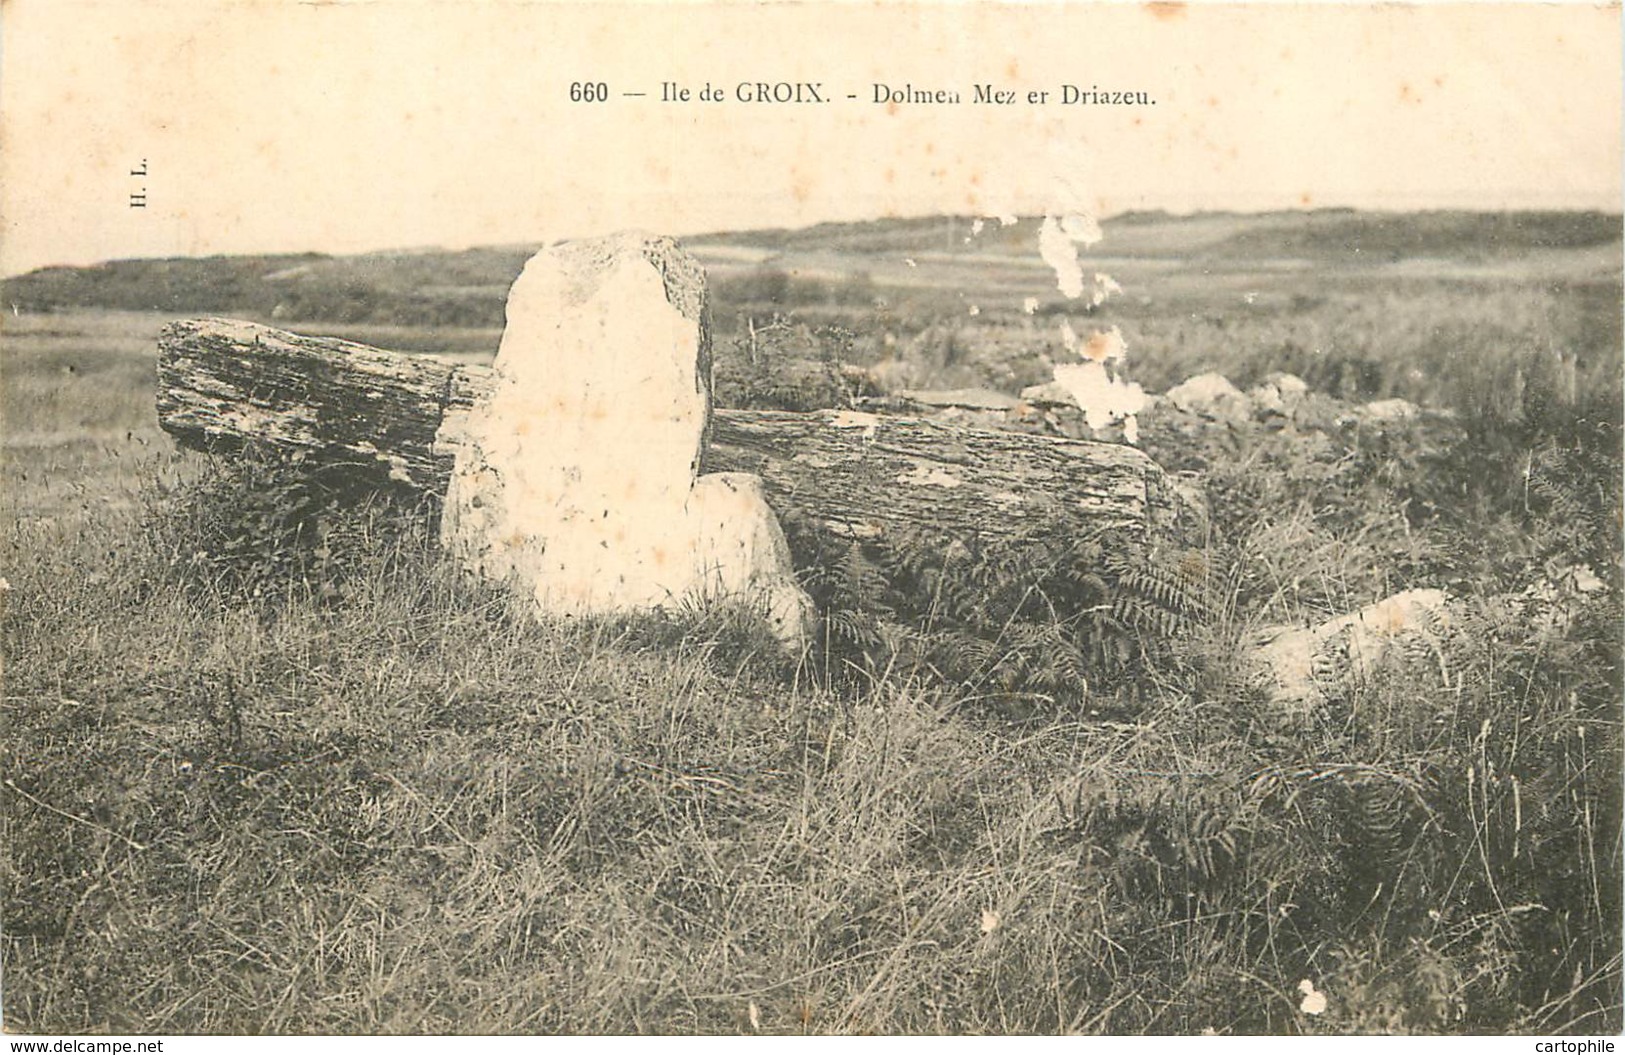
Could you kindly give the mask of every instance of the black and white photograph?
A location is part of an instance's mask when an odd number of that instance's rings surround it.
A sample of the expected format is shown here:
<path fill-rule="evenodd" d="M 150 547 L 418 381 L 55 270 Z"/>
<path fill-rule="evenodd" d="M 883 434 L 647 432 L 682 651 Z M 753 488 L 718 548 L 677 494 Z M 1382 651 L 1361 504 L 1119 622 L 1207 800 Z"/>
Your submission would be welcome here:
<path fill-rule="evenodd" d="M 1625 417 L 1621 7 L 1572 3 L 478 2 L 474 0 L 5 0 L 0 15 L 0 1014 L 9 1052 L 202 1053 L 201 1038 L 824 1037 L 1530 1037 L 1519 1051 L 1611 1052 L 1625 1026 L 1622 986 Z"/>

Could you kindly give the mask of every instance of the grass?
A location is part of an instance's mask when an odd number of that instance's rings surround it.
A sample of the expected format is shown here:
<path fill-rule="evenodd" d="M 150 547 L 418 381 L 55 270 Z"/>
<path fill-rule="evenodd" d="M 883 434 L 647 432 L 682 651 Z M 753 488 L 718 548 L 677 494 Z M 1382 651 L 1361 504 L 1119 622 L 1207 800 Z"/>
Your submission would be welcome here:
<path fill-rule="evenodd" d="M 254 1033 L 1610 1033 L 1622 1028 L 1618 341 L 1604 289 L 1412 283 L 1379 298 L 1295 302 L 1281 285 L 1267 312 L 1194 291 L 1159 345 L 1146 307 L 1144 376 L 1218 367 L 1237 376 L 1296 364 L 1335 396 L 1336 362 L 1375 364 L 1346 394 L 1403 395 L 1454 408 L 1456 416 L 1381 431 L 1186 429 L 1148 415 L 1145 442 L 1162 462 L 1201 474 L 1216 531 L 1199 558 L 1201 607 L 1129 681 L 1064 679 L 1041 694 L 952 683 L 900 652 L 846 678 L 839 649 L 797 666 L 772 659 L 734 612 L 669 619 L 537 621 L 441 562 L 419 511 L 371 500 L 295 522 L 268 518 L 289 484 L 173 451 L 151 425 L 151 315 L 77 312 L 6 319 L 2 650 L 6 664 L 0 826 L 6 1026 L 15 1032 Z M 1403 588 L 1448 585 L 1458 606 L 1434 648 L 1397 655 L 1312 713 L 1284 714 L 1259 692 L 1241 656 L 1257 630 L 1342 613 Z M 1327 996 L 1324 1014 L 1301 1011 L 1304 979 Z M 1285 351 L 1319 334 L 1337 354 Z M 984 361 L 965 333 L 967 369 Z M 1604 585 L 1580 589 L 1579 563 Z"/>
<path fill-rule="evenodd" d="M 1609 1031 L 1617 1022 L 1617 729 L 1595 683 L 1547 677 L 1537 643 L 1511 647 L 1474 625 L 1453 645 L 1454 683 L 1425 690 L 1399 672 L 1296 731 L 1237 694 L 1166 693 L 1126 722 L 1062 713 L 990 722 L 947 693 L 895 672 L 864 693 L 835 695 L 763 668 L 720 623 L 675 637 L 668 625 L 536 623 L 438 564 L 412 539 L 383 540 L 338 602 L 305 595 L 271 603 L 213 594 L 203 573 L 155 581 L 165 549 L 103 548 L 137 528 L 112 521 L 73 535 L 13 535 L 13 553 L 49 554 L 14 577 L 7 607 L 7 1023 L 28 1032 L 1059 1032 Z M 1332 998 L 1320 1019 L 1298 1013 L 1295 985 L 1307 977 Z"/>
<path fill-rule="evenodd" d="M 1064 729 L 1027 732 L 1038 786 L 1010 797 L 1009 737 L 987 736 L 900 687 L 857 702 L 798 695 L 714 663 L 707 640 L 649 649 L 611 627 L 534 626 L 448 577 L 403 561 L 337 610 L 296 602 L 272 611 L 224 612 L 176 593 L 141 591 L 144 558 L 108 576 L 98 607 L 15 606 L 10 617 L 29 629 L 7 651 L 55 674 L 48 692 L 22 687 L 35 706 L 10 716 L 14 737 L 54 748 L 19 773 L 7 845 L 33 845 L 49 830 L 54 859 L 13 873 L 10 1021 L 129 1031 L 731 1031 L 756 1001 L 771 1028 L 1029 1028 L 1068 1010 L 963 1006 L 946 992 L 929 1019 L 915 1001 L 933 963 L 971 965 L 992 978 L 1002 962 L 978 930 L 983 907 L 1002 907 L 1022 932 L 1022 906 L 1039 894 L 1076 906 L 1080 893 L 1064 874 L 1023 876 L 1015 860 L 1043 813 L 1043 771 L 1067 766 Z M 997 788 L 1008 801 L 994 815 L 954 810 Z M 33 579 L 15 584 L 12 597 L 45 599 Z M 100 680 L 99 669 L 129 671 L 119 686 Z M 140 963 L 141 992 L 122 990 Z"/>

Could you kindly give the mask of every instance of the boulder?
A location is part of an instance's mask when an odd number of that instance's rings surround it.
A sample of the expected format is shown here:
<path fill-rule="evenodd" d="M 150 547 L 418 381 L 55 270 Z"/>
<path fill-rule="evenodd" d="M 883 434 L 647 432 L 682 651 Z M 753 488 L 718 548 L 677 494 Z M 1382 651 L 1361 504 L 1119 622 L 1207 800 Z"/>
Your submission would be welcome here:
<path fill-rule="evenodd" d="M 1354 411 L 1359 419 L 1369 422 L 1384 423 L 1408 421 L 1419 417 L 1423 410 L 1417 405 L 1399 397 L 1365 403 Z"/>
<path fill-rule="evenodd" d="M 1559 640 L 1568 633 L 1586 606 L 1601 599 L 1608 586 L 1587 564 L 1555 567 L 1547 576 L 1525 588 L 1520 594 L 1503 596 L 1502 600 L 1532 626 L 1540 639 Z"/>
<path fill-rule="evenodd" d="M 727 472 L 699 476 L 690 494 L 686 511 L 688 529 L 694 541 L 694 557 L 699 575 L 697 594 L 706 599 L 741 599 L 758 608 L 777 638 L 789 644 L 809 641 L 816 625 L 816 612 L 810 598 L 798 584 L 792 572 L 793 562 L 786 537 L 767 499 L 761 478 L 749 473 Z"/>
<path fill-rule="evenodd" d="M 985 411 L 1008 411 L 1016 408 L 1020 402 L 1017 398 L 995 390 L 983 388 L 967 388 L 947 390 L 927 390 L 909 389 L 896 393 L 901 398 L 922 406 L 937 408 L 952 408 Z"/>
<path fill-rule="evenodd" d="M 1260 384 L 1248 390 L 1246 394 L 1252 403 L 1255 413 L 1290 415 L 1308 394 L 1308 386 L 1303 380 L 1291 374 L 1281 373 L 1272 373 Z"/>
<path fill-rule="evenodd" d="M 1253 410 L 1252 401 L 1220 373 L 1204 373 L 1193 377 L 1169 390 L 1165 395 L 1165 400 L 1186 413 L 1222 420 L 1244 421 L 1251 417 Z"/>
<path fill-rule="evenodd" d="M 1058 407 L 1075 408 L 1079 405 L 1068 388 L 1055 380 L 1041 384 L 1029 386 L 1022 389 L 1020 396 L 1021 401 L 1032 406 L 1047 409 Z"/>
<path fill-rule="evenodd" d="M 1272 628 L 1261 633 L 1252 656 L 1259 666 L 1261 679 L 1271 701 L 1290 711 L 1304 711 L 1335 696 L 1352 684 L 1369 677 L 1388 656 L 1391 649 L 1409 644 L 1419 645 L 1443 657 L 1440 634 L 1450 626 L 1449 599 L 1444 590 L 1418 589 L 1396 594 L 1353 612 L 1308 628 Z"/>
<path fill-rule="evenodd" d="M 1266 378 L 1266 383 L 1274 387 L 1280 394 L 1283 400 L 1289 403 L 1296 402 L 1309 394 L 1309 386 L 1304 380 L 1293 374 L 1280 372 L 1270 374 Z"/>
<path fill-rule="evenodd" d="M 443 544 L 469 569 L 494 580 L 517 582 L 544 612 L 569 615 L 624 613 L 734 596 L 766 607 L 800 608 L 785 598 L 794 580 L 782 534 L 757 485 L 733 477 L 697 488 L 699 463 L 710 410 L 709 350 L 703 270 L 670 239 L 631 233 L 553 246 L 532 257 L 510 291 L 505 329 L 493 368 L 493 383 L 466 413 L 446 417 L 436 442 L 455 455 L 440 529 Z M 782 619 L 785 645 L 798 648 L 807 638 L 796 619 Z"/>

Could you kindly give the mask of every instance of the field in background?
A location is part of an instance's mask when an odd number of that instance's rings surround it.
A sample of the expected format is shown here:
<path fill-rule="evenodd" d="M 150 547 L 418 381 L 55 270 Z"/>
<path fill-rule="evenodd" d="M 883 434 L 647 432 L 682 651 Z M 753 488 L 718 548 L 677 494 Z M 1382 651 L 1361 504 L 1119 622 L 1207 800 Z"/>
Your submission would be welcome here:
<path fill-rule="evenodd" d="M 1085 269 L 1113 275 L 1126 292 L 1092 311 L 1064 299 L 1037 250 L 1038 220 L 907 219 L 685 238 L 710 273 L 715 326 L 724 342 L 737 334 L 744 317 L 791 311 L 805 323 L 839 323 L 857 336 L 852 352 L 864 364 L 895 363 L 894 373 L 914 384 L 1016 383 L 1043 372 L 1036 356 L 1059 348 L 1056 315 L 1124 328 L 1136 376 L 1156 391 L 1197 372 L 1218 368 L 1242 385 L 1268 369 L 1295 369 L 1313 383 L 1322 375 L 1352 398 L 1439 395 L 1452 356 L 1498 354 L 1497 345 L 1557 336 L 1587 375 L 1609 371 L 1619 348 L 1620 220 L 1604 214 L 1369 214 L 1328 210 L 1255 216 L 1133 214 L 1105 221 L 1102 241 L 1084 254 Z M 22 313 L 94 306 L 178 316 L 219 313 L 345 336 L 397 350 L 494 355 L 506 292 L 535 245 L 451 251 L 426 250 L 329 257 L 318 254 L 119 262 L 88 268 L 46 269 L 4 281 L 0 303 Z M 1418 383 L 1394 365 L 1419 358 L 1429 377 Z M 1494 324 L 1487 334 L 1462 332 L 1482 322 Z"/>
<path fill-rule="evenodd" d="M 866 392 L 987 386 L 1010 393 L 1050 379 L 1050 363 L 1065 359 L 1060 323 L 1082 334 L 1116 325 L 1130 349 L 1125 376 L 1158 393 L 1199 372 L 1219 371 L 1244 388 L 1279 370 L 1297 374 L 1319 392 L 1352 401 L 1395 397 L 1504 422 L 1541 414 L 1605 425 L 1619 416 L 1622 353 L 1620 220 L 1603 214 L 1368 214 L 1328 210 L 1263 216 L 1132 214 L 1103 223 L 1104 239 L 1082 258 L 1086 270 L 1110 274 L 1124 289 L 1099 307 L 1064 299 L 1037 251 L 1037 223 L 943 217 L 706 236 L 684 240 L 708 269 L 720 401 L 772 403 L 776 363 L 755 371 L 742 361 L 748 328 L 781 321 L 775 353 L 787 361 L 783 380 L 793 390 L 834 362 L 864 368 Z M 45 269 L 1 283 L 5 423 L 8 483 L 35 459 L 65 487 L 93 490 L 100 468 L 126 469 L 120 438 L 137 458 L 157 437 L 150 392 L 154 336 L 165 320 L 207 314 L 241 317 L 387 348 L 486 362 L 497 351 L 506 289 L 536 246 L 465 250 L 114 262 L 96 267 Z M 807 397 L 823 403 L 860 389 L 814 392 Z M 39 498 L 23 486 L 13 491 L 24 510 Z"/>
<path fill-rule="evenodd" d="M 1215 516 L 1209 546 L 1173 556 L 1195 585 L 1167 646 L 1034 683 L 946 682 L 918 664 L 860 664 L 835 652 L 786 668 L 731 613 L 579 625 L 536 624 L 439 563 L 421 518 L 382 503 L 323 514 L 321 538 L 287 559 L 281 506 L 310 496 L 271 471 L 257 476 L 175 450 L 153 421 L 153 339 L 166 318 L 227 313 L 402 350 L 489 357 L 500 336 L 501 296 L 530 249 L 128 263 L 7 280 L 0 320 L 5 690 L 3 858 L 6 1027 L 25 1032 L 1613 1032 L 1621 1029 L 1620 574 L 1621 265 L 1618 217 L 1376 217 L 1328 214 L 1119 218 L 1084 266 L 1112 274 L 1125 293 L 1092 310 L 1063 302 L 1036 251 L 1034 221 L 909 220 L 692 239 L 713 285 L 721 389 L 765 399 L 810 375 L 750 375 L 739 354 L 750 328 L 780 320 L 773 352 L 818 366 L 855 365 L 877 388 L 1019 387 L 1047 379 L 1063 317 L 1079 332 L 1118 325 L 1130 346 L 1129 374 L 1154 392 L 1211 369 L 1244 386 L 1282 369 L 1345 401 L 1400 396 L 1450 412 L 1443 425 L 1312 435 L 1243 429 L 1145 430 L 1159 460 L 1200 474 Z M 1309 717 L 1287 720 L 1250 686 L 1238 661 L 1248 636 L 1271 623 L 1308 623 L 1408 587 L 1447 586 L 1464 612 L 1433 654 L 1402 658 Z M 1044 661 L 1042 648 L 995 640 L 989 671 Z M 1325 1012 L 1308 1014 L 1301 981 L 1327 995 Z"/>

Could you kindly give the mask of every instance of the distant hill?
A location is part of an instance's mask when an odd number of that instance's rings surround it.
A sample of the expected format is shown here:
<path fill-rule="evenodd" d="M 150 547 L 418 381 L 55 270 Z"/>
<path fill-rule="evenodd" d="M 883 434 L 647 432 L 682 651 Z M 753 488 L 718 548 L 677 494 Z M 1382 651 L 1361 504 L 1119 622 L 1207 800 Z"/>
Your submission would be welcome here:
<path fill-rule="evenodd" d="M 1545 249 L 1574 249 L 1619 242 L 1622 235 L 1622 216 L 1597 212 L 1473 212 L 1369 213 L 1340 209 L 1249 214 L 1211 212 L 1179 217 L 1162 211 L 1125 213 L 1102 222 L 1104 237 L 1098 248 L 1109 256 L 1172 255 L 1187 257 L 1195 253 L 1237 259 L 1342 257 L 1356 250 L 1375 254 L 1473 259 Z M 803 229 L 769 229 L 712 234 L 684 239 L 689 245 L 740 245 L 785 252 L 881 253 L 955 251 L 1031 253 L 1040 217 L 1022 217 L 1013 225 L 965 215 L 819 224 Z"/>
<path fill-rule="evenodd" d="M 537 245 L 514 245 L 454 251 L 416 250 L 333 256 L 318 253 L 115 261 L 88 267 L 48 267 L 0 282 L 2 303 L 27 312 L 79 307 L 245 315 L 273 320 L 388 323 L 406 326 L 501 326 L 506 291 Z M 1417 256 L 1478 262 L 1550 250 L 1572 250 L 1621 242 L 1621 216 L 1596 212 L 1532 213 L 1364 213 L 1340 209 L 1258 214 L 1207 213 L 1181 217 L 1159 212 L 1130 213 L 1106 220 L 1099 251 L 1107 256 L 1196 262 L 1298 259 L 1358 267 Z M 726 298 L 726 283 L 774 269 L 865 272 L 875 260 L 963 258 L 966 267 L 1000 256 L 1029 261 L 1035 257 L 1038 219 L 1029 216 L 1011 224 L 966 216 L 934 216 L 823 224 L 801 229 L 766 229 L 685 237 L 684 243 L 713 268 L 720 298 Z"/>
<path fill-rule="evenodd" d="M 349 256 L 317 254 L 126 260 L 79 268 L 51 267 L 5 280 L 0 289 L 4 304 L 28 311 L 45 311 L 68 306 L 160 311 L 168 313 L 236 313 L 268 318 L 452 326 L 502 325 L 502 307 L 508 288 L 536 246 L 521 246 L 461 251 L 380 252 Z"/>
<path fill-rule="evenodd" d="M 1228 238 L 1213 250 L 1242 258 L 1265 255 L 1314 259 L 1363 253 L 1391 259 L 1435 257 L 1475 261 L 1544 250 L 1582 249 L 1621 241 L 1622 217 L 1595 212 L 1503 213 L 1432 212 L 1415 214 L 1360 214 L 1348 210 L 1304 213 L 1293 221 L 1251 227 Z"/>

